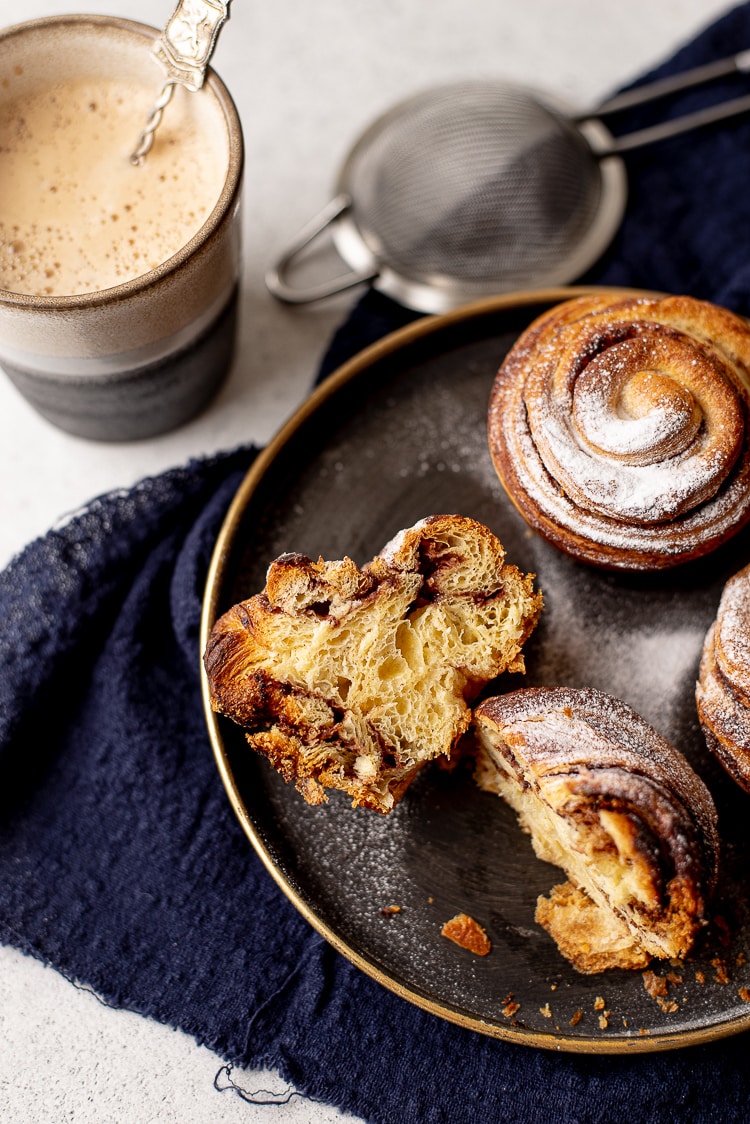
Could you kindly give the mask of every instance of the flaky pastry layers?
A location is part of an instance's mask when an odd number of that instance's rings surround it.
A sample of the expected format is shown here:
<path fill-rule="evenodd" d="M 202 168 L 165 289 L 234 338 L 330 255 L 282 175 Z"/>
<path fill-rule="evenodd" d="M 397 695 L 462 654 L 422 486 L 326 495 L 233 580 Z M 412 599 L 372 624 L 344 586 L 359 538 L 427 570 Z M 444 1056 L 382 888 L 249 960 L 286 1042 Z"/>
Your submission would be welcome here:
<path fill-rule="evenodd" d="M 744 790 L 750 792 L 750 566 L 746 566 L 731 578 L 724 587 L 715 619 L 704 641 L 696 693 L 697 710 L 707 744 L 728 773 Z"/>
<path fill-rule="evenodd" d="M 501 795 L 516 812 L 539 858 L 562 868 L 570 880 L 537 901 L 536 920 L 550 933 L 564 956 L 581 972 L 643 967 L 653 958 L 684 957 L 705 919 L 707 902 L 716 880 L 718 845 L 715 810 L 710 793 L 683 756 L 625 703 L 593 689 L 529 688 L 486 700 L 475 709 L 474 724 L 479 747 L 476 777 L 481 787 Z"/>
<path fill-rule="evenodd" d="M 489 445 L 495 468 L 509 497 L 530 525 L 556 546 L 580 560 L 611 569 L 656 570 L 702 556 L 728 539 L 750 519 L 750 329 L 745 321 L 720 307 L 687 297 L 637 298 L 598 294 L 564 302 L 541 316 L 520 336 L 501 367 L 493 387 L 488 414 Z"/>
<path fill-rule="evenodd" d="M 213 707 L 247 729 L 247 739 L 313 805 L 323 801 L 325 787 L 344 790 L 357 804 L 385 813 L 394 806 L 422 766 L 435 758 L 448 757 L 471 721 L 469 704 L 486 683 L 504 671 L 523 671 L 522 645 L 536 624 L 542 602 L 530 576 L 505 563 L 503 546 L 485 526 L 462 515 L 435 515 L 401 532 L 362 570 L 350 559 L 316 562 L 300 554 L 285 554 L 271 564 L 263 592 L 230 608 L 213 626 L 204 658 Z"/>

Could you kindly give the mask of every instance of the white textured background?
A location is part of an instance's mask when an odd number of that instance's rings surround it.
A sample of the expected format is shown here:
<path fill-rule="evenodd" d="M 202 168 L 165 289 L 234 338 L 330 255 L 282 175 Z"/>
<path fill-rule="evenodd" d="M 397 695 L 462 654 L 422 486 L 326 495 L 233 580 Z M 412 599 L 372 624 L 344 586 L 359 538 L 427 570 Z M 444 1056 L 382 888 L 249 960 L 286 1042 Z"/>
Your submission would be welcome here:
<path fill-rule="evenodd" d="M 245 270 L 240 347 L 231 377 L 205 415 L 174 434 L 125 446 L 92 444 L 55 430 L 34 414 L 0 372 L 0 565 L 59 518 L 96 495 L 200 455 L 250 440 L 265 442 L 305 396 L 328 339 L 355 296 L 298 310 L 280 306 L 264 291 L 263 274 L 283 246 L 328 199 L 337 170 L 351 143 L 371 119 L 403 96 L 430 85 L 469 76 L 499 76 L 541 86 L 585 108 L 656 63 L 733 5 L 725 0 L 564 0 L 254 0 L 235 0 L 213 62 L 237 102 L 246 136 Z M 337 1111 L 296 1099 L 286 1106 L 256 1108 L 212 1087 L 221 1060 L 183 1035 L 132 1014 L 110 1010 L 39 963 L 0 946 L 0 1121 L 18 1123 L 71 1121 L 82 1124 L 169 1122 L 341 1121 Z M 172 0 L 89 0 L 84 11 L 125 16 L 161 27 L 172 12 Z M 73 10 L 69 4 L 0 0 L 0 24 Z M 283 1088 L 277 1076 L 234 1073 L 246 1089 Z"/>

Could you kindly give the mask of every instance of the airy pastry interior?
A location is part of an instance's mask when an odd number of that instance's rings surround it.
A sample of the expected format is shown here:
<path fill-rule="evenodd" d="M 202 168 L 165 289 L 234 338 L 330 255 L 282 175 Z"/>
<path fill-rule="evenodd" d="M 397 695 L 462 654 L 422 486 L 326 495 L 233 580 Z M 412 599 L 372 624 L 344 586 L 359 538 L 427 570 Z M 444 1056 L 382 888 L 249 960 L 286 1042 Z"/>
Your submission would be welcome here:
<path fill-rule="evenodd" d="M 468 703 L 488 680 L 505 670 L 523 669 L 521 646 L 536 620 L 542 603 L 529 578 L 503 562 L 502 548 L 493 535 L 474 521 L 448 515 L 429 522 L 424 532 L 405 533 L 360 571 L 351 559 L 313 562 L 302 555 L 284 555 L 270 566 L 265 593 L 240 604 L 218 621 L 206 659 L 216 708 L 248 727 L 248 739 L 315 804 L 324 798 L 321 786 L 343 787 L 359 803 L 387 812 L 421 765 L 449 753 L 470 722 Z"/>

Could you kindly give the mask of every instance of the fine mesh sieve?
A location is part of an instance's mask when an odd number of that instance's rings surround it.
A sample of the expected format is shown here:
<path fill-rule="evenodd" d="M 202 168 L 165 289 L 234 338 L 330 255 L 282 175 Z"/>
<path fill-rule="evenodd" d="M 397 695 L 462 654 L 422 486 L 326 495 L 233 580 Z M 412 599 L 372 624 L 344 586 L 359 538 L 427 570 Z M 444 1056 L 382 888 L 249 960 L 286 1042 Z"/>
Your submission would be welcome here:
<path fill-rule="evenodd" d="M 598 117 L 737 70 L 750 70 L 750 51 L 615 97 L 591 115 L 577 117 L 550 96 L 528 88 L 495 81 L 471 81 L 434 88 L 403 101 L 375 121 L 358 139 L 340 170 L 334 199 L 300 234 L 265 279 L 272 294 L 289 303 L 308 303 L 368 281 L 406 306 L 428 312 L 440 312 L 481 296 L 518 289 L 568 283 L 581 275 L 603 252 L 621 222 L 627 194 L 625 169 L 619 153 L 750 109 L 750 95 L 616 139 Z M 309 287 L 296 287 L 287 279 L 302 252 L 328 228 L 337 251 L 352 272 Z"/>

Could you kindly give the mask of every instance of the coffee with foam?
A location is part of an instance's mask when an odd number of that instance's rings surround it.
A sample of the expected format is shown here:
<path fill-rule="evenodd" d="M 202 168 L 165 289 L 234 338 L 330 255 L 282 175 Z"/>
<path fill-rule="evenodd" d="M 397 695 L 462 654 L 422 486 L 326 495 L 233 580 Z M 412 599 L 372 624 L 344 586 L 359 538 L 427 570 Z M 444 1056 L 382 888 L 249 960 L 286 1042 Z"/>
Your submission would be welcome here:
<path fill-rule="evenodd" d="M 241 194 L 244 151 L 241 124 L 229 92 L 212 69 L 199 92 L 176 88 L 145 164 L 136 168 L 129 160 L 165 77 L 153 59 L 158 30 L 122 18 L 64 14 L 0 29 L 0 366 L 31 405 L 50 421 L 73 434 L 99 440 L 142 440 L 183 424 L 206 406 L 226 377 L 233 357 L 241 264 Z"/>
<path fill-rule="evenodd" d="M 225 146 L 197 122 L 187 93 L 181 90 L 167 109 L 150 154 L 139 168 L 128 160 L 157 87 L 116 78 L 73 78 L 40 86 L 25 96 L 12 97 L 11 79 L 6 76 L 0 110 L 0 287 L 20 294 L 69 295 L 104 290 L 144 274 L 170 258 L 198 232 L 219 199 L 226 172 Z"/>

